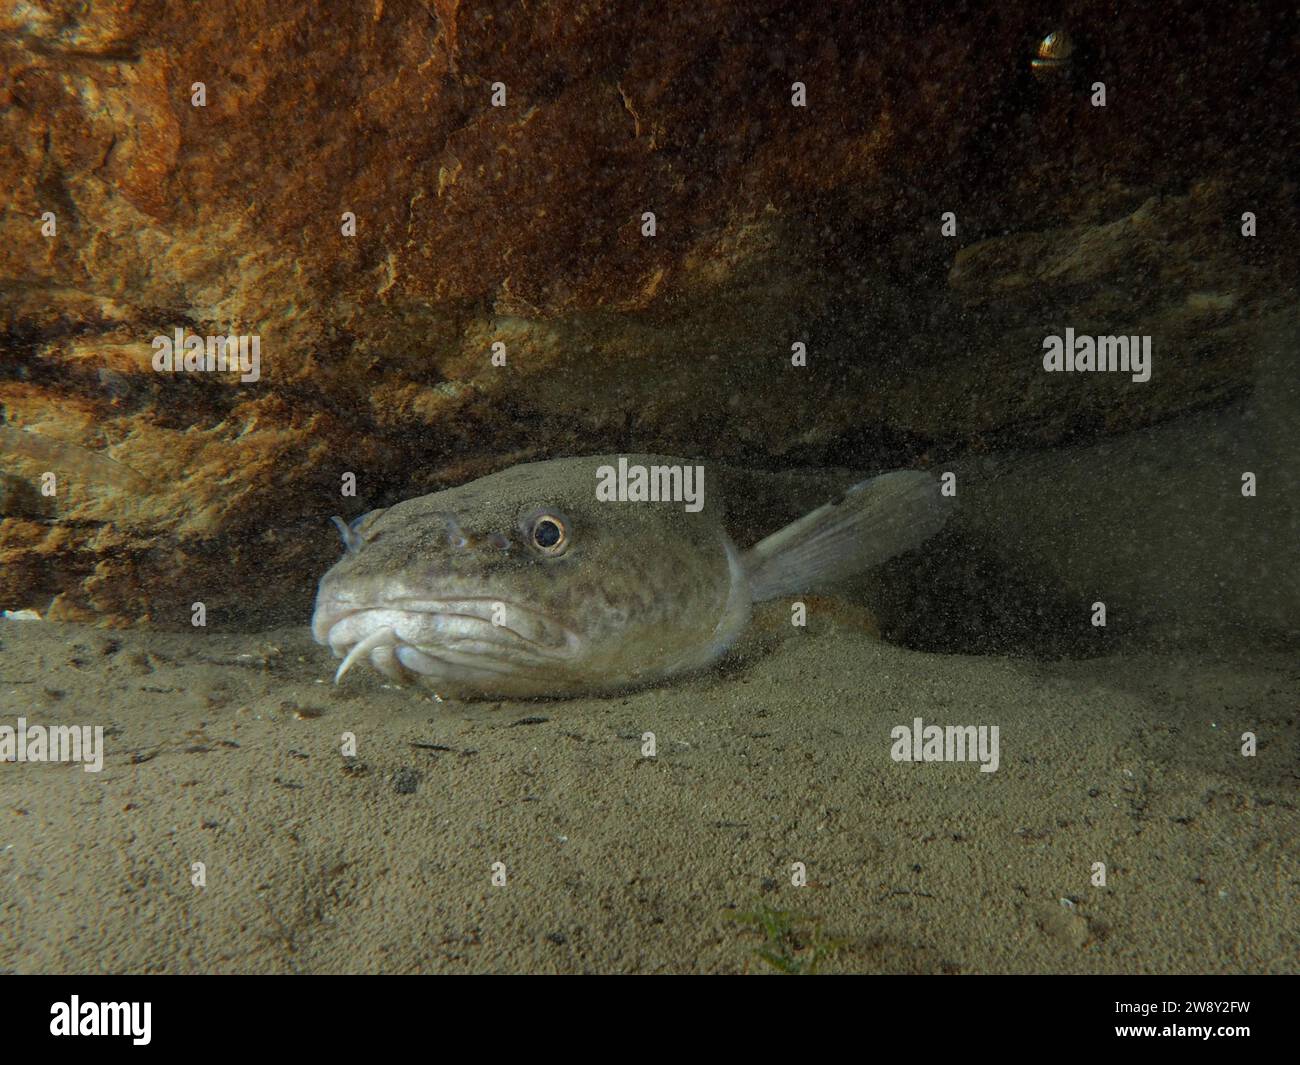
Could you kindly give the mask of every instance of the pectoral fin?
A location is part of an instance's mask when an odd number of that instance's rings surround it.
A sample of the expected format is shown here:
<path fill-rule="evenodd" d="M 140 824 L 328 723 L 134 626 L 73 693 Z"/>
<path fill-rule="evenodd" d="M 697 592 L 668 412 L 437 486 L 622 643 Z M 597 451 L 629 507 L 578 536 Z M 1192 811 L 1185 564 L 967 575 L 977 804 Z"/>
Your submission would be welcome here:
<path fill-rule="evenodd" d="M 940 494 L 940 482 L 929 473 L 899 469 L 854 485 L 838 499 L 819 508 L 761 541 L 743 556 L 754 602 L 785 595 L 807 594 L 827 588 L 906 551 L 916 548 L 942 528 L 954 503 Z"/>

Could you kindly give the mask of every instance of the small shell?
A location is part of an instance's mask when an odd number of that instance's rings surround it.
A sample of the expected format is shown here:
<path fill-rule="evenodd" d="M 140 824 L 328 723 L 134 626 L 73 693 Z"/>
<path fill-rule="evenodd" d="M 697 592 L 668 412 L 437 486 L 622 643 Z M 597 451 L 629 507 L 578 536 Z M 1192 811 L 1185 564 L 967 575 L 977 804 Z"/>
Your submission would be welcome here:
<path fill-rule="evenodd" d="M 1031 62 L 1031 68 L 1036 73 L 1040 73 L 1058 70 L 1066 66 L 1074 54 L 1076 46 L 1073 38 L 1066 30 L 1057 30 L 1050 33 L 1039 42 L 1035 55 Z"/>

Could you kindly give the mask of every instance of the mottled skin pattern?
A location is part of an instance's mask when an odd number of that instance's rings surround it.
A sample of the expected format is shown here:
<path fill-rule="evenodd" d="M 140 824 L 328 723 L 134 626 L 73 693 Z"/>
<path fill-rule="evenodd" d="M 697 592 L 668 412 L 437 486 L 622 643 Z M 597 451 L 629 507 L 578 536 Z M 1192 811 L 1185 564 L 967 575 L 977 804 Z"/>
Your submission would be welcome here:
<path fill-rule="evenodd" d="M 596 500 L 597 467 L 616 464 L 619 456 L 597 456 L 521 465 L 463 486 L 405 501 L 354 523 L 353 548 L 321 579 L 312 631 L 340 657 L 366 639 L 375 643 L 358 654 L 397 682 L 418 681 L 447 696 L 529 696 L 617 690 L 704 665 L 721 654 L 747 621 L 750 603 L 747 583 L 723 526 L 718 487 L 705 473 L 703 510 L 688 514 L 682 502 L 606 502 Z M 558 516 L 567 530 L 565 550 L 551 558 L 528 535 L 540 515 Z M 688 466 L 689 460 L 658 456 L 626 456 L 629 464 Z"/>

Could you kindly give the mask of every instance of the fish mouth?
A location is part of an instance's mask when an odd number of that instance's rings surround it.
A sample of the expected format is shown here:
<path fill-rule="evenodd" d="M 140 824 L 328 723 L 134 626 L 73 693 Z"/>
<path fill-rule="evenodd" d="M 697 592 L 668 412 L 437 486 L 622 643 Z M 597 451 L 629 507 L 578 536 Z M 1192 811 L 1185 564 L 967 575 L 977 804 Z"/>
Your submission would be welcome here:
<path fill-rule="evenodd" d="M 316 642 L 330 646 L 335 656 L 343 659 L 334 677 L 337 684 L 356 662 L 367 659 L 378 672 L 400 684 L 422 677 L 450 682 L 476 684 L 515 674 L 536 675 L 554 671 L 576 655 L 580 642 L 577 633 L 549 615 L 495 596 L 440 599 L 411 597 L 362 604 L 335 597 L 318 602 L 311 626 Z"/>

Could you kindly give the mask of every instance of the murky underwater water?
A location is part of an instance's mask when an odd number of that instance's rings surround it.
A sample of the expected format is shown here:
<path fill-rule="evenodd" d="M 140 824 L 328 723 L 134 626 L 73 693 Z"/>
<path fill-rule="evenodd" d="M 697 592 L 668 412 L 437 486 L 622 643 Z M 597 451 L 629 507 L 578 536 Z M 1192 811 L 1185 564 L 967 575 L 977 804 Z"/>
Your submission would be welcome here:
<path fill-rule="evenodd" d="M 17 170 L 21 217 L 49 230 L 0 273 L 0 972 L 479 972 L 1268 973 L 1297 971 L 1300 706 L 1300 395 L 1292 215 L 1276 123 L 1238 82 L 1178 104 L 1215 71 L 1167 69 L 1133 31 L 1047 29 L 1013 11 L 958 34 L 854 14 L 714 16 L 732 29 L 675 63 L 656 27 L 578 19 L 579 61 L 513 37 L 530 13 L 461 25 L 435 5 L 447 70 L 420 56 L 421 82 L 370 82 L 349 62 L 365 102 L 324 90 L 365 127 L 263 113 L 267 133 L 196 134 L 202 104 L 136 128 L 154 89 L 142 81 L 109 143 Z M 258 206 L 205 146 L 262 143 L 276 148 Z M 203 358 L 248 331 L 261 364 L 209 371 Z M 665 497 L 640 495 L 619 464 L 655 456 Z M 489 78 L 482 56 L 534 58 Z M 205 112 L 235 124 L 262 92 L 255 98 Z M 388 70 L 381 4 L 370 28 Z M 65 62 L 49 40 L 30 62 Z M 172 174 L 155 189 L 144 158 Z"/>

